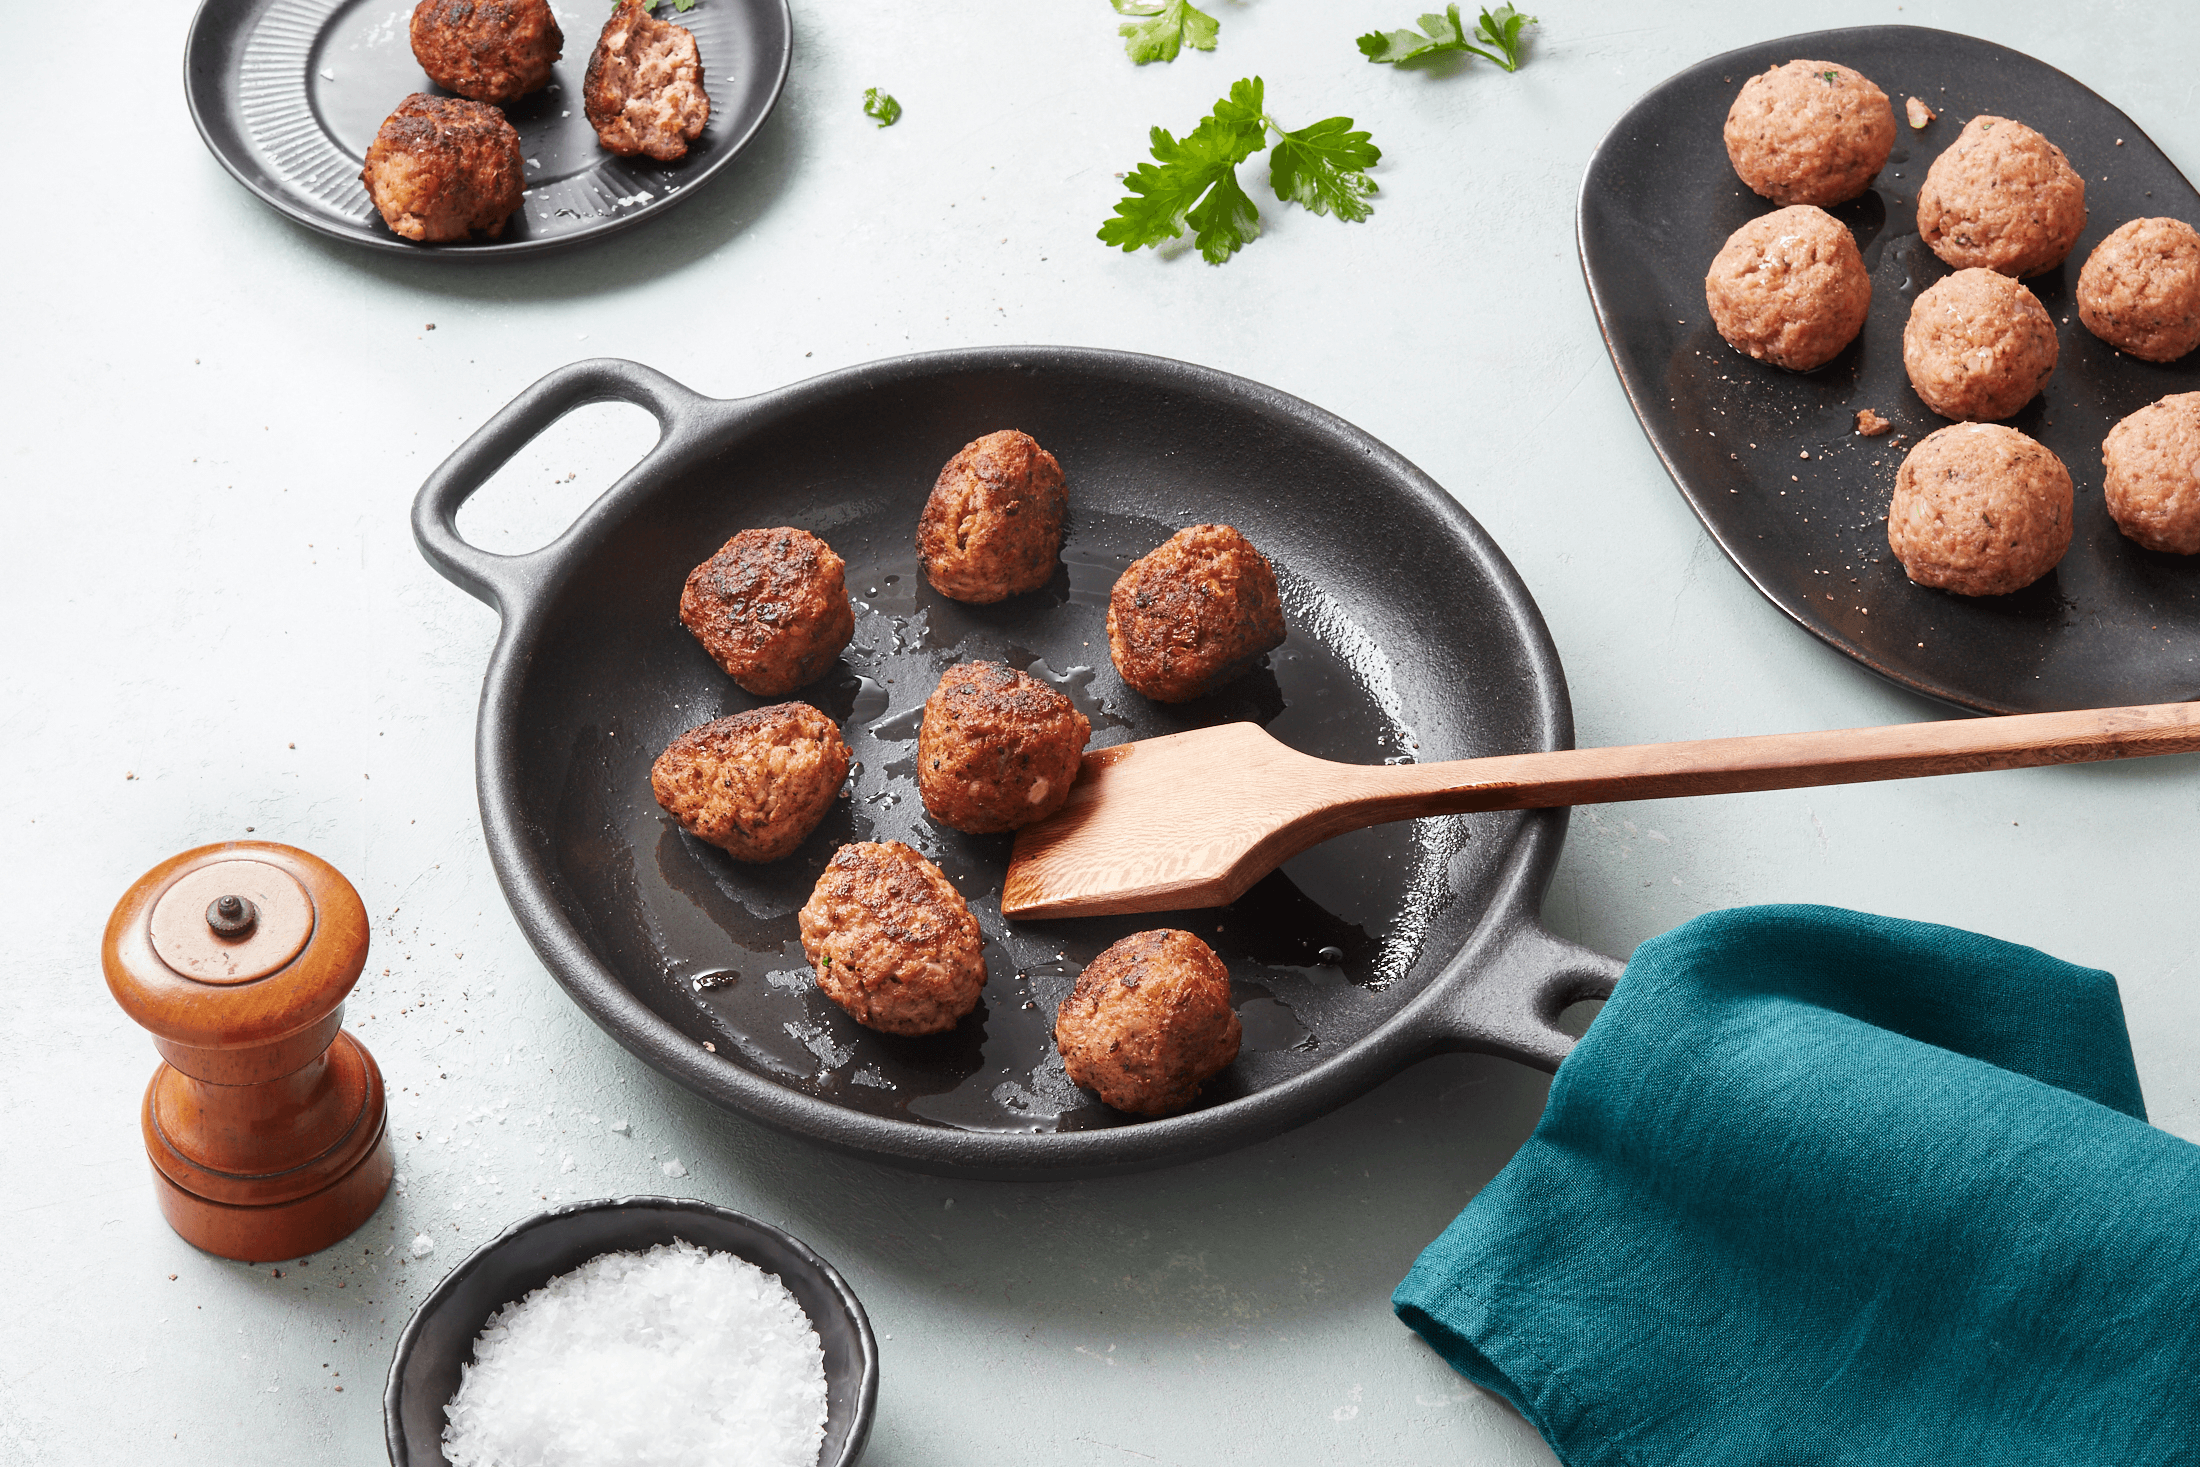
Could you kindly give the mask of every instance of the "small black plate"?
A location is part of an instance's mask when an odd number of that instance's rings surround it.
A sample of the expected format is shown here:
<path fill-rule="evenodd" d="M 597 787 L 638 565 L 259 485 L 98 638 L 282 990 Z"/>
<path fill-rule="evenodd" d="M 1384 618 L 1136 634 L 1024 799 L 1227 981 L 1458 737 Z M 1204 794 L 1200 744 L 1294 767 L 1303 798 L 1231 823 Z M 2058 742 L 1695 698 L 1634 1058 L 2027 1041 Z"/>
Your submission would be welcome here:
<path fill-rule="evenodd" d="M 426 78 L 410 50 L 408 0 L 204 0 L 190 30 L 184 84 L 193 119 L 211 151 L 237 180 L 276 210 L 319 233 L 386 252 L 480 261 L 539 254 L 599 238 L 670 209 L 723 168 L 755 135 L 780 95 L 791 59 L 792 23 L 786 0 L 703 0 L 681 15 L 665 0 L 664 14 L 695 35 L 712 109 L 710 121 L 685 158 L 671 164 L 615 156 L 600 147 L 581 105 L 582 78 L 610 6 L 607 0 L 557 0 L 552 4 L 566 43 L 549 85 L 502 108 L 521 138 L 528 190 L 499 239 L 427 246 L 403 239 L 385 226 L 359 178 L 366 149 L 389 113 L 412 91 L 446 95 Z"/>
<path fill-rule="evenodd" d="M 2007 714 L 2200 698 L 2200 559 L 2145 551 L 2118 532 L 2103 503 L 2100 443 L 2117 420 L 2166 394 L 2200 390 L 2200 354 L 2163 366 L 2116 353 L 2079 323 L 2073 297 L 2078 271 L 2099 240 L 2133 217 L 2170 215 L 2200 225 L 2200 194 L 2127 116 L 2072 78 L 2034 59 L 1975 37 L 1894 25 L 1802 34 L 1716 56 L 1662 83 L 1627 112 L 1595 151 L 1581 188 L 1578 247 L 1602 333 L 1642 426 L 1679 488 L 1722 549 L 1764 594 L 1813 635 L 1895 683 L 1964 709 Z M 1911 585 L 1887 546 L 1884 517 L 1904 452 L 1944 423 L 1914 395 L 1901 362 L 1901 334 L 1916 294 L 1951 272 L 1916 235 L 1915 192 L 1931 162 L 1978 112 L 2024 120 L 2062 148 L 2087 182 L 2088 227 L 2063 267 L 2025 282 L 2059 324 L 2060 363 L 2044 394 L 2009 422 L 2059 454 L 2078 488 L 2073 544 L 2058 568 L 2026 590 L 1999 598 L 1970 599 Z M 1730 232 L 1775 207 L 1739 182 L 1723 149 L 1722 122 L 1747 77 L 1797 57 L 1845 63 L 1874 80 L 1895 103 L 1898 142 L 1873 191 L 1831 211 L 1854 231 L 1875 285 L 1871 315 L 1858 341 L 1820 371 L 1800 376 L 1758 363 L 1726 346 L 1708 319 L 1702 277 Z M 1866 406 L 1892 420 L 1902 440 L 1856 436 L 1853 414 Z M 1907 96 L 1920 96 L 1940 117 L 1920 133 L 1901 114 Z"/>

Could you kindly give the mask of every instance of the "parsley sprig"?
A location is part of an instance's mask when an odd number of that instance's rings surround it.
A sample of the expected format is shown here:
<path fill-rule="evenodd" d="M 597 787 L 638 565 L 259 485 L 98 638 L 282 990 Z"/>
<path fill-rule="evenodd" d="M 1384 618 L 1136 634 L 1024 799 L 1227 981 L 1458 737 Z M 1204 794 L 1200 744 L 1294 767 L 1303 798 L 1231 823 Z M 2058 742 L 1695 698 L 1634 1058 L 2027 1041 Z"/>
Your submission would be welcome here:
<path fill-rule="evenodd" d="M 672 0 L 673 8 L 678 12 L 683 14 L 693 9 L 699 0 Z M 660 0 L 641 0 L 641 7 L 644 12 L 654 14 Z M 617 11 L 625 0 L 613 0 L 612 10 Z"/>
<path fill-rule="evenodd" d="M 1510 4 L 1501 5 L 1494 13 L 1485 8 L 1471 32 L 1466 28 L 1459 5 L 1453 2 L 1444 14 L 1425 14 L 1419 17 L 1420 32 L 1402 29 L 1387 32 L 1373 31 L 1358 38 L 1357 45 L 1371 62 L 1381 64 L 1406 63 L 1446 53 L 1466 53 L 1489 60 L 1509 73 L 1521 66 L 1520 35 L 1523 26 L 1538 23 L 1536 17 L 1521 14 Z"/>
<path fill-rule="evenodd" d="M 891 95 L 874 86 L 864 92 L 862 109 L 865 115 L 875 120 L 879 128 L 890 127 L 902 117 L 902 105 Z"/>
<path fill-rule="evenodd" d="M 1184 44 L 1199 50 L 1214 51 L 1219 31 L 1219 19 L 1194 7 L 1189 0 L 1110 0 L 1119 15 L 1138 18 L 1119 27 L 1118 34 L 1125 38 L 1125 51 L 1136 64 L 1175 60 Z"/>
<path fill-rule="evenodd" d="M 1350 223 L 1369 218 L 1377 186 L 1366 174 L 1382 156 L 1366 131 L 1354 131 L 1352 118 L 1332 117 L 1291 132 L 1265 112 L 1263 79 L 1255 77 L 1234 82 L 1228 94 L 1181 141 L 1159 126 L 1150 133 L 1153 162 L 1142 164 L 1124 179 L 1129 192 L 1097 232 L 1101 242 L 1130 252 L 1181 237 L 1188 224 L 1201 255 L 1211 264 L 1222 264 L 1259 233 L 1259 212 L 1237 178 L 1236 167 L 1264 148 L 1269 148 L 1270 186 L 1278 198 Z"/>

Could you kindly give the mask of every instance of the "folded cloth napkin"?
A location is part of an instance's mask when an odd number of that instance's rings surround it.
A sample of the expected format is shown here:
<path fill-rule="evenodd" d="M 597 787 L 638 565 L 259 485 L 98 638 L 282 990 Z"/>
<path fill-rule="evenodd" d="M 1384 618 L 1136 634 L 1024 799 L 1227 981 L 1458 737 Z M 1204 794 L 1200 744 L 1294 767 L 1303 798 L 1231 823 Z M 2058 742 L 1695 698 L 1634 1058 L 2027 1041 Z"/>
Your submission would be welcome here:
<path fill-rule="evenodd" d="M 2113 976 L 1951 928 L 1808 906 L 1766 906 L 1708 914 L 1640 947 L 1599 1018 L 1559 1070 L 1534 1136 L 1423 1255 L 1393 1297 L 1398 1314 L 1467 1377 L 1513 1402 L 1566 1464 L 2200 1463 L 2200 1148 L 2148 1126 Z"/>

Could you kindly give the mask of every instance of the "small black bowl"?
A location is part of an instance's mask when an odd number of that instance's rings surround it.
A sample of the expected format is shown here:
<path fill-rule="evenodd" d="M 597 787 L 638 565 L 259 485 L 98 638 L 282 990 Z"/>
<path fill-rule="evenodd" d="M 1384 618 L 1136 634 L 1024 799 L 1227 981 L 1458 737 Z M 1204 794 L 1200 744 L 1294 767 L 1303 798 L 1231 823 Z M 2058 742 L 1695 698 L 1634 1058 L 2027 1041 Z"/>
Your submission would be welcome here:
<path fill-rule="evenodd" d="M 677 1240 L 739 1256 L 778 1277 L 804 1308 L 822 1343 L 827 1387 L 827 1418 L 818 1467 L 855 1467 L 875 1416 L 879 1377 L 877 1345 L 862 1306 L 838 1272 L 800 1241 L 775 1227 L 708 1203 L 657 1197 L 623 1197 L 567 1205 L 519 1222 L 469 1255 L 423 1300 L 398 1341 L 384 1396 L 387 1445 L 393 1467 L 447 1467 L 441 1446 L 445 1405 L 456 1392 L 475 1339 L 495 1311 L 604 1252 L 643 1250 Z"/>

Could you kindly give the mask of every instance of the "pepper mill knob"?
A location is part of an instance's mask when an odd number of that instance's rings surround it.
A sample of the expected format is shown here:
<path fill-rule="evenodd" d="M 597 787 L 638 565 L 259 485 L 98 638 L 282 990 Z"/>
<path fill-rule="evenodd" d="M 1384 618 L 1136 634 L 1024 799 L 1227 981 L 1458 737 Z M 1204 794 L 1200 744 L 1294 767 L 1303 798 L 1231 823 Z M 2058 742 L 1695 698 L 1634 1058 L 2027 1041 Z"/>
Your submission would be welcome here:
<path fill-rule="evenodd" d="M 181 1237 L 210 1253 L 245 1261 L 275 1260 L 314 1253 L 349 1234 L 375 1212 L 394 1175 L 383 1082 L 371 1054 L 340 1026 L 344 1000 L 364 969 L 370 937 L 366 911 L 353 886 L 331 866 L 301 849 L 251 840 L 207 846 L 178 855 L 149 871 L 123 895 L 107 925 L 101 958 L 111 993 L 164 1057 L 145 1093 L 140 1120 L 162 1212 Z"/>

